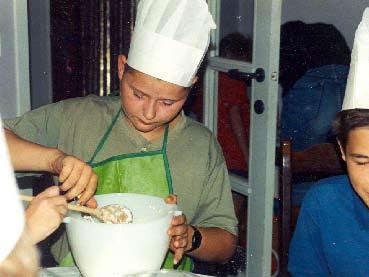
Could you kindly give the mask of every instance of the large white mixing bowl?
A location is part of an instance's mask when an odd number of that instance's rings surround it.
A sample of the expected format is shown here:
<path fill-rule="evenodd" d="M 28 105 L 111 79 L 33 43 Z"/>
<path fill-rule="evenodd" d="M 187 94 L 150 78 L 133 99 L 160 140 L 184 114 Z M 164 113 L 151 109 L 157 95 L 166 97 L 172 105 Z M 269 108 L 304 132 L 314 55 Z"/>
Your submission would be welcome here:
<path fill-rule="evenodd" d="M 69 212 L 68 216 L 65 220 L 68 238 L 75 261 L 83 276 L 88 277 L 98 277 L 105 276 L 114 277 L 148 271 L 159 270 L 167 252 L 169 244 L 169 237 L 167 233 L 172 218 L 177 209 L 176 205 L 167 205 L 162 198 L 140 194 L 122 193 L 95 195 L 99 207 L 111 204 L 117 204 L 128 207 L 132 211 L 133 217 L 133 223 L 125 224 L 114 224 L 94 223 L 82 218 L 80 213 L 74 212 Z"/>

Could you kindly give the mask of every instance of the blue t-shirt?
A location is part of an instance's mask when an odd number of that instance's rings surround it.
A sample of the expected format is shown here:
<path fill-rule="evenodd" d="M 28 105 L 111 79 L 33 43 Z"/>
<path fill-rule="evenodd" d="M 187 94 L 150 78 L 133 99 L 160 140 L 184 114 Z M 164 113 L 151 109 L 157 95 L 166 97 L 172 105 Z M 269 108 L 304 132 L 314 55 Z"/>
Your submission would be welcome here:
<path fill-rule="evenodd" d="M 369 276 L 369 210 L 353 189 L 346 174 L 322 180 L 307 193 L 303 201 L 295 233 L 294 233 L 290 248 L 288 270 L 294 276 Z"/>
<path fill-rule="evenodd" d="M 299 151 L 305 149 L 314 144 L 335 141 L 335 137 L 331 131 L 331 123 L 335 116 L 341 109 L 345 91 L 349 67 L 345 65 L 339 65 L 331 64 L 308 70 L 301 78 L 296 81 L 294 85 L 283 98 L 281 121 L 281 135 L 282 139 L 292 139 L 292 146 L 294 151 Z"/>

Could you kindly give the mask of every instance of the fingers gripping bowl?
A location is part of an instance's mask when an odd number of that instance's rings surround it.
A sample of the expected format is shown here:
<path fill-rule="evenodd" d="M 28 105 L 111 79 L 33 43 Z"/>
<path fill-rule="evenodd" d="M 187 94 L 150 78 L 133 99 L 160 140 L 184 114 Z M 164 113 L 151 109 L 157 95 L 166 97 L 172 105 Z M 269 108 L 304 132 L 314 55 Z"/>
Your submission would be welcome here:
<path fill-rule="evenodd" d="M 132 212 L 133 218 L 133 222 L 128 224 L 108 224 L 91 222 L 82 218 L 80 213 L 70 212 L 65 220 L 68 238 L 74 259 L 83 276 L 87 277 L 108 276 L 120 276 L 126 274 L 132 274 L 140 272 L 159 270 L 167 252 L 169 243 L 169 238 L 167 231 L 170 225 L 173 215 L 178 213 L 177 206 L 172 204 L 166 204 L 163 199 L 158 197 L 139 194 L 125 193 L 115 193 L 95 196 L 99 206 L 104 206 L 112 204 L 118 204 L 129 208 Z"/>

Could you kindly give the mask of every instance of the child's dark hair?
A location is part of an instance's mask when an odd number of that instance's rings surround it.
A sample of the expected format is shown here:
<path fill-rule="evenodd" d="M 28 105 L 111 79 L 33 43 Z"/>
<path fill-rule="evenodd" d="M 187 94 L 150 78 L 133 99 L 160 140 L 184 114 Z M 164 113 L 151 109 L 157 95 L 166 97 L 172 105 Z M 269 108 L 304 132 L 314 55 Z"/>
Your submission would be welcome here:
<path fill-rule="evenodd" d="M 250 37 L 247 37 L 240 33 L 237 32 L 226 35 L 220 42 L 219 51 L 220 49 L 220 56 L 225 57 L 237 57 L 241 59 L 246 59 L 244 60 L 249 61 L 251 60 L 252 52 L 252 41 Z"/>
<path fill-rule="evenodd" d="M 337 114 L 333 122 L 333 131 L 337 138 L 344 148 L 346 146 L 349 134 L 349 132 L 357 128 L 364 127 L 369 127 L 369 109 L 350 109 L 348 110 L 344 110 L 338 113 Z"/>

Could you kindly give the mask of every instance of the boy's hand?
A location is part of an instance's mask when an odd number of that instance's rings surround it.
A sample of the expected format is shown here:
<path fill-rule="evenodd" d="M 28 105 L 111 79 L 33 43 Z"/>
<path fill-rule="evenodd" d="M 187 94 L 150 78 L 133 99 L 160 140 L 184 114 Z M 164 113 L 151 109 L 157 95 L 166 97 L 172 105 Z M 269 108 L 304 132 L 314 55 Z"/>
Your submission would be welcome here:
<path fill-rule="evenodd" d="M 59 187 L 63 191 L 68 191 L 65 195 L 68 201 L 76 197 L 78 198 L 78 203 L 82 205 L 86 204 L 91 207 L 96 207 L 96 201 L 92 197 L 96 191 L 97 183 L 97 175 L 93 171 L 91 167 L 83 161 L 73 156 L 69 156 L 62 154 L 57 157 L 54 161 L 52 166 L 54 173 L 59 175 L 59 181 L 63 184 Z"/>
<path fill-rule="evenodd" d="M 186 217 L 185 215 L 179 215 L 181 216 L 176 216 L 172 218 L 171 226 L 168 231 L 168 233 L 171 237 L 170 245 L 170 249 L 174 252 L 174 258 L 173 263 L 176 264 L 181 260 L 183 256 L 185 251 L 188 247 L 188 230 L 191 228 L 188 228 Z M 168 204 L 177 204 L 177 199 L 175 195 L 170 195 L 164 200 Z"/>

